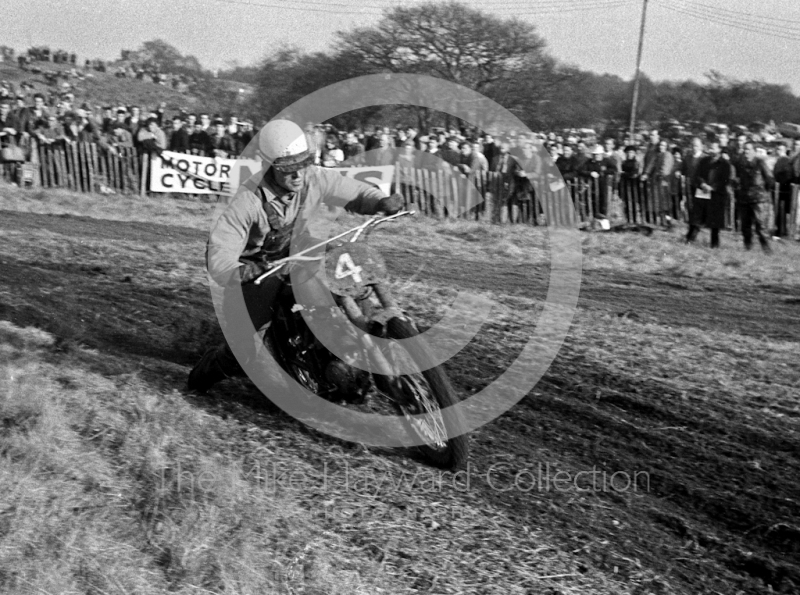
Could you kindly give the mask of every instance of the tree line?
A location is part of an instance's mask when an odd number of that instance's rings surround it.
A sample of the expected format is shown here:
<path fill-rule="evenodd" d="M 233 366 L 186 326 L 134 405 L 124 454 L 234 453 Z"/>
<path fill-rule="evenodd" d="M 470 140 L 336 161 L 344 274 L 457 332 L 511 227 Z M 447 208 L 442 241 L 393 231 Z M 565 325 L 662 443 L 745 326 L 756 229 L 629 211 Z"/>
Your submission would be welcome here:
<path fill-rule="evenodd" d="M 445 3 L 433 2 L 388 10 L 376 25 L 337 32 L 332 48 L 325 52 L 306 52 L 296 48 L 281 49 L 263 59 L 260 64 L 220 72 L 220 77 L 250 83 L 258 88 L 247 109 L 254 118 L 269 118 L 310 92 L 355 76 L 389 72 L 425 74 L 461 84 L 494 99 L 535 130 L 590 127 L 600 130 L 625 129 L 630 115 L 633 82 L 614 75 L 594 73 L 556 60 L 547 50 L 546 41 L 537 32 L 535 25 L 512 18 L 502 18 L 451 0 Z M 638 118 L 643 128 L 674 120 L 682 124 L 718 122 L 730 125 L 760 122 L 800 122 L 800 98 L 786 85 L 737 80 L 712 70 L 707 73 L 704 81 L 655 81 L 642 76 Z M 449 124 L 447 115 L 418 108 L 378 107 L 340 116 L 335 124 L 346 126 L 403 121 L 423 127 Z"/>

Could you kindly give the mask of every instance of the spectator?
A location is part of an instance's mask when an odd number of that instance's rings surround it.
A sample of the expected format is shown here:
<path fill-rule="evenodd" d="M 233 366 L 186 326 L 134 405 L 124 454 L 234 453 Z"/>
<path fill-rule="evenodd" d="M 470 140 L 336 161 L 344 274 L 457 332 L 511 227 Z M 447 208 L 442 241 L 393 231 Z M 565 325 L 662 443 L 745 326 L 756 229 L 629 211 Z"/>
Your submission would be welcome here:
<path fill-rule="evenodd" d="M 377 148 L 368 153 L 370 165 L 377 166 L 393 165 L 395 161 L 395 151 L 391 145 L 391 141 L 388 134 L 381 132 L 378 136 L 377 141 L 378 143 Z"/>
<path fill-rule="evenodd" d="M 572 146 L 568 144 L 563 147 L 563 154 L 556 159 L 556 166 L 565 182 L 569 185 L 573 184 L 578 174 L 578 167 L 576 158 L 574 154 Z"/>
<path fill-rule="evenodd" d="M 130 131 L 129 126 L 127 122 L 127 116 L 128 114 L 125 108 L 118 108 L 116 112 L 116 119 L 112 125 L 112 131 L 117 128 L 122 127 Z"/>
<path fill-rule="evenodd" d="M 210 135 L 211 131 L 210 129 L 211 125 L 211 121 L 210 116 L 206 113 L 201 113 L 199 117 L 199 121 L 200 129 L 208 135 Z"/>
<path fill-rule="evenodd" d="M 416 151 L 414 141 L 407 138 L 397 155 L 397 162 L 400 167 L 407 168 L 414 168 L 417 162 Z"/>
<path fill-rule="evenodd" d="M 407 135 L 404 129 L 398 129 L 395 139 L 395 144 L 396 148 L 402 148 L 407 140 Z"/>
<path fill-rule="evenodd" d="M 338 167 L 345 159 L 344 152 L 339 147 L 339 141 L 335 135 L 329 134 L 326 139 L 325 147 L 322 150 L 320 158 L 322 167 Z"/>
<path fill-rule="evenodd" d="M 423 148 L 420 140 L 418 136 L 418 130 L 415 128 L 410 126 L 406 128 L 406 139 L 413 141 L 414 145 L 417 150 L 421 150 Z"/>
<path fill-rule="evenodd" d="M 691 201 L 689 228 L 686 239 L 687 243 L 694 242 L 702 226 L 710 227 L 711 232 L 711 248 L 719 248 L 719 231 L 724 226 L 725 214 L 725 206 L 729 196 L 728 189 L 733 177 L 733 169 L 728 159 L 723 158 L 722 145 L 717 139 L 709 144 L 709 154 L 699 158 L 690 187 L 694 188 L 694 194 Z"/>
<path fill-rule="evenodd" d="M 578 140 L 575 145 L 575 156 L 576 170 L 579 172 L 585 169 L 587 164 L 590 160 L 587 144 L 582 140 Z"/>
<path fill-rule="evenodd" d="M 445 146 L 439 150 L 440 158 L 454 169 L 457 168 L 460 163 L 461 157 L 458 147 L 458 141 L 451 136 L 446 142 Z"/>
<path fill-rule="evenodd" d="M 179 115 L 175 115 L 172 119 L 172 132 L 168 146 L 170 151 L 182 153 L 189 153 L 191 149 L 189 134 L 184 124 L 183 118 Z"/>
<path fill-rule="evenodd" d="M 490 165 L 490 171 L 502 174 L 504 183 L 508 185 L 508 190 L 511 190 L 516 175 L 521 169 L 519 163 L 510 153 L 511 144 L 509 139 L 502 139 L 498 147 L 498 151 Z"/>
<path fill-rule="evenodd" d="M 241 154 L 251 141 L 254 135 L 252 122 L 248 120 L 241 120 L 237 122 L 238 132 L 236 138 L 238 144 L 237 149 L 238 154 Z"/>
<path fill-rule="evenodd" d="M 487 158 L 483 153 L 483 146 L 478 140 L 472 143 L 473 154 L 477 156 L 477 157 L 480 162 L 480 171 L 487 171 L 489 167 L 489 162 Z"/>
<path fill-rule="evenodd" d="M 588 161 L 583 168 L 578 172 L 588 185 L 593 212 L 595 218 L 607 218 L 608 206 L 608 184 L 609 178 L 613 181 L 616 171 L 616 166 L 613 159 L 607 158 L 604 148 L 597 144 L 592 152 L 592 160 Z"/>
<path fill-rule="evenodd" d="M 494 158 L 499 152 L 499 148 L 495 141 L 494 137 L 490 134 L 486 134 L 484 137 L 484 140 L 482 148 L 482 153 L 485 157 L 489 165 L 493 162 Z"/>
<path fill-rule="evenodd" d="M 49 114 L 45 106 L 45 99 L 44 95 L 40 93 L 36 93 L 33 97 L 34 105 L 30 107 L 23 108 L 18 115 L 21 131 L 27 135 L 33 135 L 37 126 L 37 123 L 41 120 L 47 121 Z"/>
<path fill-rule="evenodd" d="M 558 150 L 558 145 L 554 142 L 549 142 L 549 146 L 550 160 L 543 160 L 543 166 L 544 176 L 550 190 L 554 192 L 563 188 L 563 178 L 556 164 L 561 155 Z"/>
<path fill-rule="evenodd" d="M 771 253 L 768 236 L 772 224 L 770 192 L 774 186 L 774 178 L 764 159 L 757 155 L 755 144 L 748 140 L 744 147 L 743 157 L 734 164 L 739 182 L 739 192 L 737 198 L 741 220 L 741 225 L 745 249 L 750 250 L 752 246 L 753 226 L 764 252 Z"/>
<path fill-rule="evenodd" d="M 621 164 L 620 185 L 619 183 L 620 193 L 626 218 L 629 222 L 634 219 L 641 192 L 639 183 L 642 170 L 642 165 L 637 156 L 636 146 L 632 145 L 628 145 L 625 149 L 625 158 Z"/>
<path fill-rule="evenodd" d="M 542 170 L 542 160 L 538 152 L 537 146 L 534 142 L 523 139 L 523 144 L 521 148 L 521 154 L 519 160 L 520 165 L 525 173 L 528 180 L 532 182 L 536 180 L 540 177 Z M 531 190 L 532 193 L 532 185 Z"/>
<path fill-rule="evenodd" d="M 689 151 L 683 155 L 681 166 L 681 175 L 685 178 L 690 194 L 693 194 L 694 188 L 693 186 L 695 178 L 696 170 L 700 162 L 705 156 L 704 148 L 701 139 L 697 137 L 693 137 L 691 141 L 691 147 Z"/>
<path fill-rule="evenodd" d="M 44 145 L 50 145 L 64 140 L 64 130 L 55 114 L 50 114 L 46 120 L 39 120 L 36 128 L 34 134 L 39 142 Z"/>
<path fill-rule="evenodd" d="M 377 127 L 373 127 L 372 132 L 368 133 L 365 137 L 364 143 L 365 151 L 368 152 L 378 149 L 380 145 L 379 137 L 381 133 L 379 131 Z"/>
<path fill-rule="evenodd" d="M 133 136 L 127 126 L 123 124 L 115 123 L 113 127 L 111 136 L 109 140 L 112 147 L 117 151 L 121 148 L 134 148 Z"/>
<path fill-rule="evenodd" d="M 773 170 L 773 175 L 778 186 L 778 197 L 776 213 L 775 229 L 777 237 L 786 237 L 788 233 L 787 218 L 791 211 L 791 204 L 792 190 L 791 186 L 794 177 L 792 169 L 792 164 L 788 152 L 786 144 L 781 143 L 776 146 L 777 158 Z"/>
<path fill-rule="evenodd" d="M 158 107 L 154 113 L 157 120 L 159 127 L 163 127 L 166 121 L 165 118 L 166 104 L 165 102 L 161 102 Z"/>
<path fill-rule="evenodd" d="M 667 140 L 659 140 L 656 154 L 648 160 L 646 154 L 644 170 L 641 179 L 649 182 L 647 191 L 652 197 L 653 212 L 651 214 L 653 220 L 667 226 L 672 226 L 671 210 L 671 181 L 674 168 L 674 159 L 668 148 Z M 656 131 L 655 135 L 651 134 L 651 139 L 658 136 Z"/>
<path fill-rule="evenodd" d="M 352 166 L 359 166 L 364 165 L 364 156 L 365 150 L 363 145 L 359 141 L 355 131 L 351 131 L 347 134 L 343 149 L 345 160 Z"/>
<path fill-rule="evenodd" d="M 655 160 L 656 160 L 659 153 L 659 148 L 661 140 L 658 130 L 651 130 L 649 137 L 649 142 L 645 149 L 643 160 L 643 176 L 647 175 L 648 176 L 652 175 Z"/>
<path fill-rule="evenodd" d="M 158 154 L 167 148 L 166 136 L 163 130 L 158 126 L 158 122 L 156 116 L 152 116 L 147 119 L 145 126 L 140 129 L 136 136 L 136 140 L 143 150 L 151 154 L 155 153 Z"/>
<path fill-rule="evenodd" d="M 202 126 L 202 114 L 201 117 L 201 121 L 196 122 L 193 130 L 186 130 L 189 134 L 189 140 L 192 154 L 209 156 L 213 150 L 210 135 Z"/>
<path fill-rule="evenodd" d="M 100 125 L 101 133 L 106 135 L 110 135 L 115 121 L 113 109 L 111 106 L 104 106 L 102 109 L 102 113 Z"/>
<path fill-rule="evenodd" d="M 89 121 L 85 110 L 79 108 L 73 116 L 67 116 L 64 121 L 64 137 L 67 142 L 74 143 L 95 143 L 100 141 L 99 136 Z"/>
<path fill-rule="evenodd" d="M 792 164 L 793 180 L 793 184 L 800 184 L 800 139 L 795 139 L 794 144 L 794 151 L 790 155 L 790 159 Z"/>
<path fill-rule="evenodd" d="M 223 120 L 219 119 L 214 121 L 214 129 L 213 133 L 210 137 L 212 153 L 215 157 L 226 158 L 236 155 L 236 144 L 233 138 L 228 134 Z"/>
<path fill-rule="evenodd" d="M 520 167 L 515 176 L 515 190 L 513 194 L 513 205 L 519 209 L 519 218 L 512 216 L 512 222 L 528 222 L 537 223 L 534 213 L 535 195 L 534 183 L 540 179 L 542 168 L 542 162 L 536 147 L 532 141 L 528 141 L 522 137 L 521 156 L 518 160 Z"/>
<path fill-rule="evenodd" d="M 683 202 L 684 195 L 683 186 L 683 153 L 679 147 L 673 147 L 671 151 L 673 159 L 673 167 L 670 179 L 671 207 L 670 216 L 676 218 Z"/>
<path fill-rule="evenodd" d="M 26 98 L 24 95 L 18 94 L 15 99 L 15 104 L 14 108 L 18 118 L 23 113 L 27 110 Z M 22 122 L 19 123 L 22 125 Z"/>
<path fill-rule="evenodd" d="M 141 117 L 141 109 L 137 106 L 131 106 L 129 111 L 130 115 L 126 118 L 126 123 L 129 130 L 133 135 L 137 135 L 139 130 L 143 124 Z"/>
<path fill-rule="evenodd" d="M 607 163 L 612 163 L 614 167 L 614 170 L 617 176 L 621 174 L 622 168 L 621 170 L 622 162 L 625 157 L 623 153 L 616 149 L 616 141 L 612 138 L 606 138 L 604 142 L 605 157 L 608 160 Z"/>
<path fill-rule="evenodd" d="M 521 170 L 519 163 L 510 153 L 511 144 L 509 138 L 504 138 L 499 141 L 498 151 L 490 165 L 490 171 L 501 175 L 502 193 L 498 199 L 500 204 L 504 204 L 511 208 L 514 201 L 514 196 L 516 191 L 517 177 Z M 510 214 L 510 218 L 513 217 L 513 210 Z"/>
<path fill-rule="evenodd" d="M 484 162 L 474 153 L 472 143 L 464 140 L 459 147 L 461 156 L 459 162 L 458 168 L 460 172 L 466 175 L 482 170 Z"/>
<path fill-rule="evenodd" d="M 10 146 L 16 144 L 16 140 L 20 130 L 19 123 L 16 117 L 11 111 L 11 105 L 8 100 L 0 100 L 0 147 L 5 148 Z"/>

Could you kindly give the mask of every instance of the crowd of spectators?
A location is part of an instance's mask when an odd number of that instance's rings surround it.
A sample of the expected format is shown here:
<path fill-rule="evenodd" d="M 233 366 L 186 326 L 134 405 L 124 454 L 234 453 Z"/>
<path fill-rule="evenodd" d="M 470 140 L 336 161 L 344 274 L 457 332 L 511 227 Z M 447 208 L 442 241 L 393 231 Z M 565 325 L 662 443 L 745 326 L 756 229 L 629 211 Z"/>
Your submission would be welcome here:
<path fill-rule="evenodd" d="M 706 140 L 694 136 L 686 142 L 669 141 L 652 130 L 648 142 L 623 145 L 615 138 L 597 139 L 576 134 L 507 132 L 502 137 L 458 127 L 434 127 L 422 135 L 416 127 L 403 126 L 337 130 L 333 126 L 308 124 L 305 129 L 315 149 L 315 163 L 323 167 L 395 165 L 416 168 L 449 175 L 457 172 L 473 178 L 482 171 L 499 174 L 509 201 L 519 205 L 522 213 L 534 210 L 537 187 L 543 183 L 556 183 L 563 179 L 575 196 L 582 191 L 594 217 L 608 216 L 610 192 L 620 196 L 628 219 L 645 192 L 651 219 L 669 225 L 682 209 L 692 205 L 697 163 L 716 146 L 723 160 L 732 167 L 727 183 L 735 194 L 746 174 L 743 158 L 747 143 L 770 179 L 780 184 L 781 201 L 789 201 L 788 186 L 800 182 L 800 142 L 788 140 L 765 147 L 743 134 L 729 138 L 724 133 Z M 32 138 L 45 145 L 92 141 L 111 153 L 127 148 L 149 153 L 165 150 L 209 156 L 234 157 L 240 154 L 254 136 L 254 122 L 216 114 L 177 112 L 167 117 L 165 103 L 152 110 L 133 105 L 109 105 L 92 108 L 86 104 L 76 105 L 73 93 L 34 93 L 29 85 L 16 90 L 4 80 L 0 85 L 0 146 L 28 149 Z M 785 219 L 775 224 L 777 235 L 786 234 Z"/>
<path fill-rule="evenodd" d="M 223 120 L 218 114 L 178 112 L 167 117 L 166 106 L 163 102 L 155 110 L 144 110 L 138 105 L 109 105 L 93 108 L 85 103 L 76 106 L 73 92 L 48 96 L 38 92 L 30 95 L 14 93 L 12 86 L 4 81 L 0 85 L 0 148 L 15 146 L 30 154 L 32 139 L 36 139 L 40 145 L 48 146 L 79 142 L 97 143 L 103 150 L 114 152 L 127 148 L 149 153 L 167 150 L 212 156 L 231 157 L 238 155 L 253 137 L 253 123 L 249 120 L 239 120 L 235 115 Z"/>
<path fill-rule="evenodd" d="M 647 141 L 622 145 L 616 138 L 582 137 L 576 134 L 561 135 L 557 133 L 519 134 L 513 132 L 497 137 L 455 128 L 434 128 L 427 134 L 420 134 L 415 127 L 380 127 L 364 132 L 358 130 L 336 131 L 329 126 L 307 125 L 307 133 L 316 140 L 318 164 L 325 166 L 394 164 L 445 173 L 460 172 L 470 176 L 483 171 L 501 174 L 510 200 L 532 210 L 537 186 L 541 183 L 556 183 L 560 177 L 570 187 L 574 197 L 581 193 L 586 197 L 594 217 L 607 217 L 610 194 L 616 193 L 622 200 L 626 217 L 630 220 L 636 207 L 646 202 L 649 219 L 669 226 L 681 210 L 689 210 L 694 198 L 696 164 L 717 145 L 723 160 L 732 168 L 727 184 L 732 194 L 741 197 L 747 169 L 744 156 L 746 145 L 750 143 L 754 157 L 780 186 L 780 202 L 788 215 L 790 184 L 800 184 L 800 141 L 785 139 L 768 147 L 747 134 L 739 134 L 730 139 L 726 133 L 704 139 L 695 136 L 680 142 L 666 139 L 653 129 Z M 775 233 L 786 235 L 785 219 L 778 212 Z"/>

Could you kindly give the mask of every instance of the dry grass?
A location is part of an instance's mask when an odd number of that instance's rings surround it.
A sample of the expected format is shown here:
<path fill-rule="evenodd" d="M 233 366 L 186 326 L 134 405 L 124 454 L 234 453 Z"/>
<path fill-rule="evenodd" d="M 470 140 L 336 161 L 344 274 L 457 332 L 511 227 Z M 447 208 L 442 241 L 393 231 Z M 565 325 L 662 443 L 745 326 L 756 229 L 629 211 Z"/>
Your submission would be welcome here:
<path fill-rule="evenodd" d="M 648 509 L 663 506 L 656 494 L 629 497 L 621 504 L 594 494 L 525 494 L 523 511 L 496 506 L 476 490 L 461 492 L 445 474 L 441 491 L 429 489 L 438 476 L 401 456 L 321 438 L 283 418 L 249 412 L 226 418 L 149 379 L 171 365 L 153 358 L 129 358 L 121 368 L 143 372 L 100 375 L 91 371 L 122 357 L 78 348 L 63 354 L 47 333 L 0 323 L 0 564 L 0 592 L 187 593 L 515 593 L 673 593 L 653 571 L 632 561 L 626 543 L 591 541 L 626 523 L 636 528 Z M 592 382 L 585 369 L 601 369 L 620 380 L 650 380 L 695 403 L 716 419 L 747 419 L 749 425 L 795 437 L 800 381 L 796 365 L 797 344 L 710 330 L 653 323 L 581 309 L 561 352 L 560 364 L 569 389 L 604 396 L 615 387 Z M 682 246 L 678 233 L 653 235 L 582 233 L 585 269 L 725 280 L 737 277 L 747 288 L 759 283 L 796 286 L 799 245 L 779 244 L 773 257 L 744 252 L 730 235 L 721 251 Z M 203 289 L 203 234 L 190 243 L 109 241 L 51 233 L 6 230 L 0 237 L 0 255 L 55 266 L 106 267 L 119 276 L 135 273 L 141 285 L 169 290 L 188 284 Z M 374 234 L 372 241 L 380 248 L 495 263 L 548 262 L 548 241 L 541 229 L 405 219 Z M 0 193 L 0 209 L 153 222 L 207 230 L 214 205 L 193 202 L 26 191 L 4 187 Z M 524 346 L 542 303 L 523 295 L 509 295 L 500 287 L 485 294 L 497 304 L 490 323 L 452 365 L 459 385 L 467 391 L 485 385 Z M 420 319 L 434 320 L 460 289 L 436 279 L 395 281 L 395 296 Z M 565 516 L 580 518 L 590 536 L 556 535 L 546 521 Z M 556 449 L 545 456 L 572 474 L 586 467 L 586 461 Z M 611 568 L 585 565 L 576 553 L 590 544 L 611 560 Z M 276 469 L 293 472 L 300 483 L 271 484 L 253 471 Z M 491 461 L 508 460 L 523 469 L 532 465 L 518 453 L 497 451 L 489 445 Z M 347 215 L 336 225 L 340 229 L 363 219 Z M 0 286 L 3 302 L 22 298 Z M 770 459 L 752 463 L 769 471 Z M 182 378 L 187 369 L 171 366 Z M 650 432 L 675 430 L 648 426 Z M 481 429 L 481 439 L 495 430 Z"/>
<path fill-rule="evenodd" d="M 367 558 L 353 562 L 354 549 L 323 530 L 296 500 L 277 496 L 245 475 L 226 437 L 231 427 L 185 402 L 179 395 L 159 393 L 133 375 L 108 379 L 71 365 L 52 365 L 54 339 L 35 329 L 22 329 L 0 322 L 0 346 L 4 363 L 0 369 L 0 420 L 0 477 L 0 591 L 7 593 L 172 593 L 374 593 L 391 588 L 392 580 Z"/>
<path fill-rule="evenodd" d="M 60 215 L 66 214 L 118 221 L 131 221 L 162 224 L 208 230 L 216 203 L 210 199 L 202 200 L 176 198 L 146 197 L 119 194 L 109 195 L 101 195 L 77 193 L 61 189 L 46 190 L 40 189 L 29 190 L 12 187 L 0 181 L 0 209 L 41 214 Z"/>
<path fill-rule="evenodd" d="M 562 593 L 624 593 L 628 589 L 594 572 L 578 571 L 572 556 L 553 545 L 545 529 L 519 525 L 504 513 L 460 493 L 458 479 L 350 446 L 332 448 L 324 441 L 306 441 L 298 432 L 224 420 L 190 405 L 179 394 L 160 392 L 132 373 L 103 378 L 86 370 L 83 365 L 100 355 L 78 349 L 70 355 L 57 355 L 52 337 L 36 329 L 22 329 L 0 322 L 1 377 L 0 486 L 0 591 L 12 593 L 293 593 L 358 594 L 432 592 L 439 593 L 524 593 L 560 584 Z"/>
<path fill-rule="evenodd" d="M 722 249 L 710 250 L 706 231 L 696 245 L 688 246 L 683 243 L 684 227 L 679 225 L 673 232 L 657 231 L 650 237 L 635 233 L 580 232 L 584 270 L 626 271 L 694 279 L 743 280 L 758 283 L 793 285 L 800 283 L 800 243 L 786 240 L 773 243 L 774 255 L 767 257 L 758 249 L 748 252 L 743 249 L 740 235 L 733 232 L 722 232 Z M 376 246 L 451 256 L 489 262 L 530 263 L 548 264 L 549 245 L 546 229 L 526 226 L 490 225 L 467 221 L 438 221 L 420 217 L 415 219 L 405 219 L 381 228 L 371 236 Z M 47 214 L 70 214 L 110 220 L 146 222 L 208 230 L 218 206 L 212 199 L 143 198 L 136 196 L 101 196 L 59 191 L 24 190 L 3 185 L 0 189 L 0 209 Z M 341 231 L 362 221 L 361 217 L 344 214 L 332 228 Z"/>

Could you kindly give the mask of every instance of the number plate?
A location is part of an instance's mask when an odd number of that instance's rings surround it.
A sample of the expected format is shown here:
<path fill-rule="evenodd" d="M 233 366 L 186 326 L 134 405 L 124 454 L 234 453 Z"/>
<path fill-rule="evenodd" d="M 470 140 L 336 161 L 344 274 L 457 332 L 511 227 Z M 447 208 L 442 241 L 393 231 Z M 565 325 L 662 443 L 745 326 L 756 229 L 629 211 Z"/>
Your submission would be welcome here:
<path fill-rule="evenodd" d="M 366 244 L 357 242 L 342 245 L 328 251 L 326 255 L 326 272 L 328 288 L 334 293 L 338 295 L 355 297 L 361 294 L 365 286 L 377 283 L 386 278 L 386 268 L 383 258 L 377 251 Z"/>

